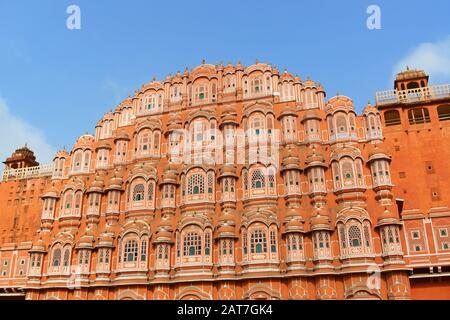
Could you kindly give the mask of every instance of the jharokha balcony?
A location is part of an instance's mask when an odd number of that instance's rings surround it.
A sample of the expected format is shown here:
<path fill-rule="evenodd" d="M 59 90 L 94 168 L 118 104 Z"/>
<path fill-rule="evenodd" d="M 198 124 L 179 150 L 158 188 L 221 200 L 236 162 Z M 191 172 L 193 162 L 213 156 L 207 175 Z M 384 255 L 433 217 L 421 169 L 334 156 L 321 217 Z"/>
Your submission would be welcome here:
<path fill-rule="evenodd" d="M 399 91 L 395 90 L 391 90 L 379 92 L 376 93 L 376 101 L 378 106 L 394 104 L 401 103 L 411 103 L 428 101 L 444 99 L 450 97 L 450 84 L 442 84 L 444 85 L 439 85 L 423 87 L 416 88 Z"/>

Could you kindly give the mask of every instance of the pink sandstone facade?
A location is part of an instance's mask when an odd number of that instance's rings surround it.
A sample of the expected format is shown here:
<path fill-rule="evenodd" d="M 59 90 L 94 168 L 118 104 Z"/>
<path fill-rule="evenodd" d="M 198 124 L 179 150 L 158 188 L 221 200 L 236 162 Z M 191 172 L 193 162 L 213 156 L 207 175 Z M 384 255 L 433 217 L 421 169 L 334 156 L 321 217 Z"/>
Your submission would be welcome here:
<path fill-rule="evenodd" d="M 71 150 L 59 150 L 50 166 L 40 166 L 27 146 L 18 150 L 6 161 L 0 189 L 0 298 L 13 297 L 31 299 L 431 299 L 450 299 L 450 248 L 450 172 L 448 139 L 450 134 L 450 86 L 428 86 L 428 76 L 422 71 L 408 70 L 398 75 L 394 91 L 378 93 L 376 106 L 366 105 L 362 115 L 357 115 L 351 98 L 339 95 L 328 100 L 320 83 L 279 72 L 274 66 L 259 63 L 246 67 L 242 65 L 212 65 L 204 63 L 192 70 L 146 84 L 99 121 L 93 133 L 80 136 Z"/>

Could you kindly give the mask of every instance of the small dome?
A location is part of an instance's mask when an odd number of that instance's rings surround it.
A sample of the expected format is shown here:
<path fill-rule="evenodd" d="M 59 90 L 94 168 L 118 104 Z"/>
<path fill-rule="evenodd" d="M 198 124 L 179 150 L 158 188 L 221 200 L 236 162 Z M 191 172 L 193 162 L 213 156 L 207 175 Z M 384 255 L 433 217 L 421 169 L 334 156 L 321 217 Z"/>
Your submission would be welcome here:
<path fill-rule="evenodd" d="M 301 121 L 302 123 L 307 120 L 314 119 L 321 120 L 322 118 L 318 109 L 308 109 L 304 114 L 304 115 Z"/>
<path fill-rule="evenodd" d="M 85 233 L 80 239 L 78 243 L 77 248 L 84 248 L 89 249 L 93 248 L 94 239 L 93 232 L 92 233 L 91 229 L 87 229 Z"/>
<path fill-rule="evenodd" d="M 328 215 L 321 209 L 316 209 L 316 213 L 312 216 L 310 221 L 311 225 L 311 229 L 312 231 L 319 230 L 328 230 L 332 231 L 333 229 L 331 225 L 330 219 Z"/>
<path fill-rule="evenodd" d="M 220 123 L 219 127 L 221 127 L 227 124 L 238 125 L 237 114 L 231 106 L 230 106 L 223 108 L 221 115 Z"/>
<path fill-rule="evenodd" d="M 236 220 L 235 214 L 237 213 L 234 210 L 230 209 L 225 209 L 219 217 L 219 223 L 224 224 L 222 223 L 226 223 L 234 225 Z"/>
<path fill-rule="evenodd" d="M 377 227 L 385 225 L 400 225 L 398 218 L 396 213 L 390 211 L 386 208 L 382 214 L 377 218 Z"/>
<path fill-rule="evenodd" d="M 230 63 L 226 65 L 223 69 L 223 73 L 224 75 L 227 74 L 231 74 L 235 73 L 235 67 Z"/>
<path fill-rule="evenodd" d="M 379 114 L 379 113 L 378 109 L 370 104 L 370 101 L 364 109 L 363 114 L 367 114 L 372 113 Z"/>
<path fill-rule="evenodd" d="M 30 250 L 31 253 L 44 253 L 47 251 L 46 248 L 45 242 L 41 239 L 43 238 L 39 238 L 36 242 L 34 242 Z"/>
<path fill-rule="evenodd" d="M 101 232 L 98 238 L 98 242 L 97 247 L 113 247 L 114 245 L 114 234 L 111 229 L 110 226 L 107 225 L 104 230 L 105 231 Z"/>
<path fill-rule="evenodd" d="M 69 155 L 66 149 L 65 148 L 62 150 L 60 150 L 55 154 L 54 159 L 59 158 L 63 158 L 67 159 L 69 156 Z"/>
<path fill-rule="evenodd" d="M 289 106 L 284 107 L 282 112 L 280 114 L 278 118 L 279 119 L 286 116 L 291 116 L 298 117 L 297 113 L 296 112 L 295 107 L 291 105 L 287 105 Z"/>
<path fill-rule="evenodd" d="M 171 227 L 162 223 L 162 224 L 159 225 L 156 232 L 155 243 L 172 243 L 172 235 L 173 231 Z"/>
<path fill-rule="evenodd" d="M 51 186 L 50 186 L 46 189 L 41 197 L 42 199 L 47 198 L 53 198 L 58 199 L 60 193 L 58 189 L 56 188 L 54 183 L 52 183 Z"/>
<path fill-rule="evenodd" d="M 236 173 L 236 168 L 234 165 L 228 164 L 221 167 L 220 170 L 219 178 L 229 177 L 233 177 L 238 178 L 237 174 Z"/>
<path fill-rule="evenodd" d="M 180 72 L 181 71 L 177 71 L 177 73 L 171 78 L 171 82 L 174 84 L 175 83 L 182 83 L 182 76 Z"/>
<path fill-rule="evenodd" d="M 104 185 L 104 181 L 102 177 L 98 175 L 97 175 L 94 180 L 91 184 L 87 191 L 87 193 L 94 192 L 103 192 Z"/>
<path fill-rule="evenodd" d="M 286 68 L 280 77 L 280 81 L 282 82 L 287 81 L 293 81 L 294 79 L 293 75 L 288 72 Z"/>
<path fill-rule="evenodd" d="M 306 168 L 317 166 L 327 167 L 325 163 L 325 157 L 320 149 L 316 149 L 314 146 L 307 154 L 305 164 L 306 164 Z"/>
<path fill-rule="evenodd" d="M 397 74 L 396 79 L 396 81 L 400 81 L 414 79 L 426 77 L 428 77 L 424 70 L 416 69 L 412 69 L 406 68 L 408 69 Z"/>
<path fill-rule="evenodd" d="M 83 149 L 90 148 L 93 146 L 95 138 L 91 135 L 90 134 L 86 134 L 79 137 L 76 142 L 73 149 Z"/>
<path fill-rule="evenodd" d="M 171 184 L 177 184 L 178 172 L 175 167 L 173 167 L 170 163 L 164 170 L 164 172 L 162 176 L 162 183 Z"/>
<path fill-rule="evenodd" d="M 122 188 L 123 180 L 121 176 L 120 177 L 116 171 L 114 174 L 108 182 L 107 184 L 107 188 L 104 190 L 122 190 Z"/>
<path fill-rule="evenodd" d="M 299 159 L 297 155 L 293 152 L 292 148 L 287 148 L 287 152 L 286 150 L 283 155 L 283 159 L 281 165 L 281 171 L 290 170 L 301 170 L 300 166 L 299 165 Z"/>
<path fill-rule="evenodd" d="M 327 114 L 331 114 L 337 111 L 342 111 L 346 113 L 350 112 L 354 112 L 354 107 L 353 100 L 346 96 L 338 95 L 329 100 L 327 104 L 326 103 L 325 111 Z"/>
<path fill-rule="evenodd" d="M 111 145 L 107 142 L 101 142 L 96 148 L 95 150 L 98 151 L 96 150 L 105 149 L 110 150 L 112 149 Z"/>
<path fill-rule="evenodd" d="M 182 129 L 182 122 L 177 112 L 172 114 L 170 114 L 167 124 L 165 132 L 166 135 L 174 131 Z"/>
<path fill-rule="evenodd" d="M 307 80 L 304 80 L 302 84 L 304 88 L 305 87 L 314 88 L 316 87 L 316 83 L 315 81 L 310 79 L 305 79 Z"/>
<path fill-rule="evenodd" d="M 118 132 L 120 133 L 117 133 L 115 138 L 114 141 L 115 142 L 120 140 L 129 141 L 130 141 L 129 135 L 127 133 L 123 132 Z"/>
<path fill-rule="evenodd" d="M 387 153 L 383 146 L 379 144 L 370 144 L 368 148 L 368 163 L 378 159 L 385 159 L 389 161 L 391 161 L 391 158 Z"/>

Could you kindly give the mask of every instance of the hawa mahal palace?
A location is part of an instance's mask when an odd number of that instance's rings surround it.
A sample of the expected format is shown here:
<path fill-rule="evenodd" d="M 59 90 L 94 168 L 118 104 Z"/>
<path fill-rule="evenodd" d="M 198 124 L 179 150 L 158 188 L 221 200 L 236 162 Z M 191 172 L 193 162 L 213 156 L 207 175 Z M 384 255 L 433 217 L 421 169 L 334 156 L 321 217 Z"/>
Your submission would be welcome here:
<path fill-rule="evenodd" d="M 71 149 L 58 150 L 51 165 L 40 165 L 29 147 L 18 148 L 6 161 L 0 185 L 0 299 L 265 299 L 450 299 L 450 85 L 429 85 L 427 73 L 420 70 L 407 70 L 397 75 L 393 90 L 376 93 L 376 105 L 367 104 L 360 116 L 355 111 L 353 101 L 347 96 L 338 95 L 328 99 L 321 84 L 309 79 L 303 80 L 271 65 L 257 62 L 250 66 L 201 63 L 198 67 L 144 85 L 98 122 L 93 133 L 80 136 Z"/>

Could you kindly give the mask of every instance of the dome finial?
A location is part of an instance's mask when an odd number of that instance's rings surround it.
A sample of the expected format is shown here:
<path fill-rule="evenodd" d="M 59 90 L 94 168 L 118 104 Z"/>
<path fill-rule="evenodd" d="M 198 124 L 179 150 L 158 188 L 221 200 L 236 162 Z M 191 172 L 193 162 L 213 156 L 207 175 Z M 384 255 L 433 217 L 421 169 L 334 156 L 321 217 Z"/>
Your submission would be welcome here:
<path fill-rule="evenodd" d="M 202 60 L 202 64 L 203 66 L 206 62 L 205 58 L 203 58 Z"/>

